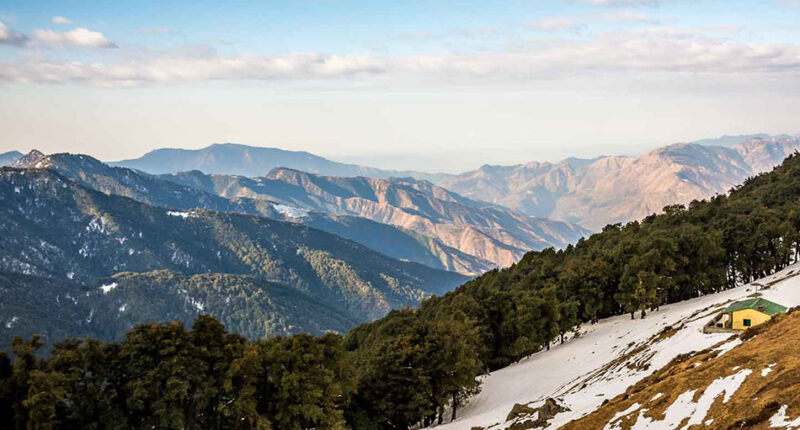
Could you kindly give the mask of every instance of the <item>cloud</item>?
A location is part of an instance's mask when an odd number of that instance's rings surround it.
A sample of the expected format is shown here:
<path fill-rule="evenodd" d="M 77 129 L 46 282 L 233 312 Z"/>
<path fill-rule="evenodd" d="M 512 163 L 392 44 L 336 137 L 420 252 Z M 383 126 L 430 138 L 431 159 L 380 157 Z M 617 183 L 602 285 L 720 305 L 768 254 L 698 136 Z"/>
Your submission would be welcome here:
<path fill-rule="evenodd" d="M 647 14 L 641 11 L 626 9 L 621 10 L 592 14 L 597 18 L 609 21 L 623 22 L 644 23 L 654 24 L 659 22 L 658 20 L 651 17 Z"/>
<path fill-rule="evenodd" d="M 558 31 L 569 30 L 574 31 L 583 29 L 586 26 L 584 22 L 572 16 L 562 16 L 558 17 L 550 17 L 534 21 L 528 24 L 528 27 L 532 29 L 546 31 Z"/>
<path fill-rule="evenodd" d="M 108 40 L 102 33 L 86 29 L 87 28 L 79 27 L 73 30 L 60 32 L 51 30 L 42 30 L 38 29 L 33 31 L 33 35 L 35 39 L 45 44 L 62 46 L 67 45 L 71 45 L 102 48 L 113 48 L 117 45 Z"/>
<path fill-rule="evenodd" d="M 67 24 L 71 24 L 71 20 L 65 17 L 60 16 L 56 16 L 52 18 L 52 22 L 55 24 L 59 24 L 63 25 Z"/>
<path fill-rule="evenodd" d="M 279 55 L 242 54 L 236 55 L 218 55 L 212 51 L 194 50 L 190 52 L 161 54 L 155 57 L 108 64 L 103 63 L 61 62 L 27 58 L 18 63 L 0 63 L 0 80 L 12 81 L 61 83 L 84 82 L 102 86 L 121 86 L 167 84 L 221 80 L 231 81 L 244 80 L 276 81 L 287 80 L 354 80 L 377 79 L 390 85 L 403 85 L 407 83 L 425 83 L 437 85 L 450 82 L 488 83 L 493 82 L 507 83 L 536 80 L 595 76 L 599 74 L 629 78 L 633 76 L 660 78 L 671 75 L 688 79 L 692 76 L 727 76 L 744 77 L 748 80 L 782 78 L 800 80 L 800 44 L 746 43 L 711 37 L 684 28 L 662 27 L 650 27 L 606 32 L 578 40 L 540 40 L 509 52 L 397 56 L 368 54 L 337 55 L 306 53 Z"/>
<path fill-rule="evenodd" d="M 28 37 L 23 34 L 19 33 L 8 27 L 2 22 L 0 22 L 0 45 L 23 46 L 28 42 Z"/>
<path fill-rule="evenodd" d="M 144 61 L 134 61 L 123 64 L 86 64 L 79 62 L 54 62 L 43 60 L 35 60 L 19 66 L 0 62 L 0 79 L 15 81 L 60 83 L 85 81 L 106 86 L 126 86 L 153 83 L 193 82 L 215 80 L 275 80 L 316 78 L 323 79 L 344 77 L 362 74 L 376 74 L 385 72 L 383 61 L 367 56 L 350 56 L 307 54 L 296 54 L 281 56 L 265 56 L 245 54 L 225 57 L 162 57 Z"/>
<path fill-rule="evenodd" d="M 660 22 L 656 19 L 652 18 L 647 14 L 641 11 L 626 9 L 605 12 L 585 13 L 550 17 L 528 23 L 528 27 L 535 30 L 550 31 L 583 31 L 593 22 L 603 21 L 628 23 L 655 24 Z"/>

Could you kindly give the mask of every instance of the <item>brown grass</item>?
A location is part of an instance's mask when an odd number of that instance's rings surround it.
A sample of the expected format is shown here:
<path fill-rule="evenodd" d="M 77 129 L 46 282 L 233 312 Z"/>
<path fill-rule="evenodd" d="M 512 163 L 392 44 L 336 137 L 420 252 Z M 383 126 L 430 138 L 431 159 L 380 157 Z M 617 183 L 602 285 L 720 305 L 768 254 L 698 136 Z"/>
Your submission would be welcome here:
<path fill-rule="evenodd" d="M 696 390 L 695 402 L 714 380 L 738 372 L 732 368 L 749 369 L 753 371 L 735 393 L 728 403 L 722 403 L 722 395 L 715 400 L 704 420 L 713 418 L 712 428 L 726 429 L 743 427 L 761 429 L 769 428 L 769 420 L 782 405 L 788 405 L 787 414 L 791 420 L 800 416 L 800 312 L 795 311 L 787 315 L 779 315 L 769 322 L 751 329 L 742 334 L 743 344 L 720 356 L 710 349 L 694 354 L 679 356 L 662 369 L 631 387 L 623 394 L 611 400 L 593 413 L 567 424 L 564 428 L 578 430 L 601 429 L 618 413 L 637 403 L 643 406 L 639 409 L 647 409 L 645 416 L 658 420 L 664 419 L 664 412 L 676 399 L 679 395 L 690 390 Z M 630 428 L 638 417 L 638 410 L 621 422 L 623 428 Z M 762 378 L 761 371 L 771 363 L 776 363 L 771 372 Z M 657 393 L 663 393 L 659 399 L 650 401 Z M 710 428 L 696 426 L 692 428 Z"/>

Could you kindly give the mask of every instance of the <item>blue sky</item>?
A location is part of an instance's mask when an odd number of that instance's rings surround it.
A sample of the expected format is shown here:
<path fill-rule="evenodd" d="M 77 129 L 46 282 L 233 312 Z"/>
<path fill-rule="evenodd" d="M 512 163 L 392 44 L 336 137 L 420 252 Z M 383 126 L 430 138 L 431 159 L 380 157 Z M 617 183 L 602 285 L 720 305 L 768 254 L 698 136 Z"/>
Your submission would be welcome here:
<path fill-rule="evenodd" d="M 800 132 L 796 119 L 800 103 L 800 2 L 794 0 L 750 1 L 612 0 L 358 1 L 0 1 L 0 149 L 85 152 L 108 160 L 136 156 L 154 147 L 198 147 L 224 141 L 307 150 L 334 158 L 388 167 L 456 171 L 486 163 L 503 164 L 615 153 L 636 154 L 664 144 L 724 134 Z"/>

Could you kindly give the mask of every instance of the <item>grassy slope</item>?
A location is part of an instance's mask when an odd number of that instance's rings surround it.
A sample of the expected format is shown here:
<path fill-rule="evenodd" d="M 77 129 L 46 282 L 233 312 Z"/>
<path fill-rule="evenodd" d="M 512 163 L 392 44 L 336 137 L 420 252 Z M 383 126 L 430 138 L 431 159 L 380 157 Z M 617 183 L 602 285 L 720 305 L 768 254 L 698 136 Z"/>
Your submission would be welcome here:
<path fill-rule="evenodd" d="M 783 408 L 790 421 L 800 416 L 800 341 L 800 312 L 795 311 L 790 314 L 779 316 L 769 323 L 750 329 L 741 336 L 743 343 L 726 353 L 710 348 L 698 353 L 678 357 L 667 366 L 631 387 L 623 394 L 613 399 L 596 411 L 565 426 L 565 429 L 600 429 L 606 427 L 628 429 L 633 427 L 643 428 L 681 428 L 689 423 L 690 417 L 685 416 L 693 406 L 681 406 L 678 397 L 695 389 L 692 400 L 698 402 L 704 394 L 714 392 L 714 381 L 721 385 L 722 379 L 738 373 L 744 374 L 752 370 L 734 392 L 735 384 L 729 385 L 730 389 L 714 398 L 706 415 L 698 413 L 693 422 L 703 423 L 688 428 L 702 428 L 709 426 L 722 429 L 743 427 L 756 428 L 770 428 L 772 420 L 779 421 L 779 411 Z"/>

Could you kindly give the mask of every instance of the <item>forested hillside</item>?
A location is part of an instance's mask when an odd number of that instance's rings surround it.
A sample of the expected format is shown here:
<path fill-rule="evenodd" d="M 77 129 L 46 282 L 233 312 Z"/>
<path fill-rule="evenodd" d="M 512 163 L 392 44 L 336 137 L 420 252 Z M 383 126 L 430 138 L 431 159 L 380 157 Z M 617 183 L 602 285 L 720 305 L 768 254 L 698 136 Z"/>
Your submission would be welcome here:
<path fill-rule="evenodd" d="M 417 421 L 421 415 L 433 420 L 442 403 L 457 403 L 475 390 L 474 376 L 486 369 L 497 369 L 548 346 L 551 341 L 572 330 L 579 324 L 622 313 L 629 313 L 632 317 L 645 317 L 648 309 L 718 291 L 772 273 L 797 259 L 800 233 L 800 156 L 792 155 L 773 171 L 750 179 L 726 196 L 718 196 L 708 201 L 694 201 L 689 206 L 668 206 L 663 214 L 648 217 L 641 222 L 608 226 L 603 231 L 561 251 L 548 250 L 528 253 L 520 262 L 507 269 L 491 271 L 448 294 L 425 301 L 416 312 L 392 312 L 386 318 L 354 329 L 347 335 L 347 347 L 359 357 L 364 378 L 354 401 L 366 414 L 404 426 Z M 433 367 L 424 366 L 427 356 L 422 350 L 428 341 L 410 326 L 454 322 L 466 324 L 460 331 L 473 334 L 459 337 L 464 365 L 450 368 L 453 379 L 459 370 L 466 372 L 461 381 L 446 394 L 429 395 L 426 399 L 391 396 L 370 395 L 369 386 L 382 386 L 382 394 L 398 379 L 419 387 L 434 387 L 441 382 Z M 393 370 L 383 369 L 380 364 L 389 359 L 397 360 Z M 405 399 L 389 408 L 385 407 L 389 399 Z"/>
<path fill-rule="evenodd" d="M 424 298 L 442 293 L 465 281 L 466 277 L 392 259 L 348 240 L 306 226 L 245 215 L 196 210 L 183 212 L 151 206 L 123 197 L 107 195 L 84 188 L 49 170 L 0 169 L 0 214 L 4 221 L 0 225 L 0 272 L 28 275 L 46 279 L 40 294 L 62 301 L 67 297 L 57 291 L 59 284 L 77 284 L 85 291 L 69 300 L 86 302 L 103 286 L 117 282 L 122 288 L 135 280 L 139 287 L 123 288 L 103 296 L 107 303 L 119 292 L 127 294 L 109 312 L 121 321 L 128 321 L 127 330 L 135 322 L 181 318 L 183 309 L 169 308 L 172 313 L 158 314 L 145 298 L 141 285 L 173 295 L 174 300 L 203 301 L 202 296 L 209 293 L 209 304 L 237 294 L 236 287 L 252 300 L 249 308 L 236 308 L 243 312 L 237 319 L 254 318 L 249 328 L 221 313 L 225 305 L 206 308 L 236 329 L 254 337 L 310 330 L 319 334 L 327 329 L 343 331 L 355 324 L 382 316 L 392 308 L 415 305 Z M 21 297 L 4 290 L 4 318 L 18 317 L 16 324 L 23 324 L 22 316 L 14 313 L 11 305 Z M 328 312 L 316 312 L 313 302 L 326 304 Z M 145 272 L 167 271 L 179 275 L 157 276 Z M 86 310 L 100 312 L 101 306 L 86 306 Z M 125 318 L 138 312 L 146 319 Z M 119 272 L 134 272 L 117 280 Z M 261 309 L 262 316 L 245 310 Z M 323 326 L 323 321 L 336 321 L 329 327 Z M 287 295 L 286 288 L 292 289 L 297 294 Z"/>
<path fill-rule="evenodd" d="M 183 358 L 183 350 L 196 351 L 190 341 L 199 327 L 188 333 L 180 325 L 142 326 L 131 332 L 120 346 L 71 345 L 81 353 L 62 352 L 43 364 L 27 353 L 34 345 L 18 340 L 13 344 L 18 358 L 13 367 L 5 365 L 6 384 L 15 397 L 10 403 L 16 423 L 44 415 L 64 424 L 78 415 L 74 409 L 97 391 L 71 382 L 86 377 L 85 365 L 59 367 L 63 356 L 80 356 L 101 347 L 119 356 L 101 357 L 98 362 L 123 366 L 119 405 L 89 401 L 124 423 L 160 423 L 162 428 L 195 428 L 196 421 L 213 415 L 222 428 L 241 428 L 235 423 L 269 423 L 276 428 L 306 428 L 405 429 L 420 422 L 428 424 L 442 420 L 444 412 L 457 416 L 459 406 L 480 389 L 477 376 L 547 347 L 562 334 L 603 317 L 625 314 L 638 319 L 661 305 L 727 289 L 739 283 L 769 274 L 796 260 L 800 243 L 800 156 L 793 155 L 772 172 L 750 179 L 726 196 L 666 208 L 664 213 L 622 226 L 613 225 L 565 250 L 532 252 L 508 269 L 491 271 L 447 294 L 424 301 L 418 310 L 398 310 L 374 322 L 357 327 L 343 339 L 333 336 L 314 339 L 303 336 L 250 343 L 242 342 L 216 353 L 195 352 Z M 158 371 L 147 372 L 159 351 L 176 360 L 162 360 Z M 114 378 L 120 370 L 108 370 L 95 385 Z M 38 393 L 63 387 L 57 400 Z M 210 365 L 203 357 L 225 357 L 219 365 Z M 286 392 L 293 392 L 294 407 L 282 402 Z M 315 348 L 320 354 L 302 354 L 302 345 Z M 299 354 L 279 352 L 296 347 Z M 210 374 L 219 379 L 202 384 Z M 220 345 L 219 340 L 201 345 Z M 202 325 L 216 326 L 202 319 Z M 196 413 L 204 407 L 208 414 Z"/>

